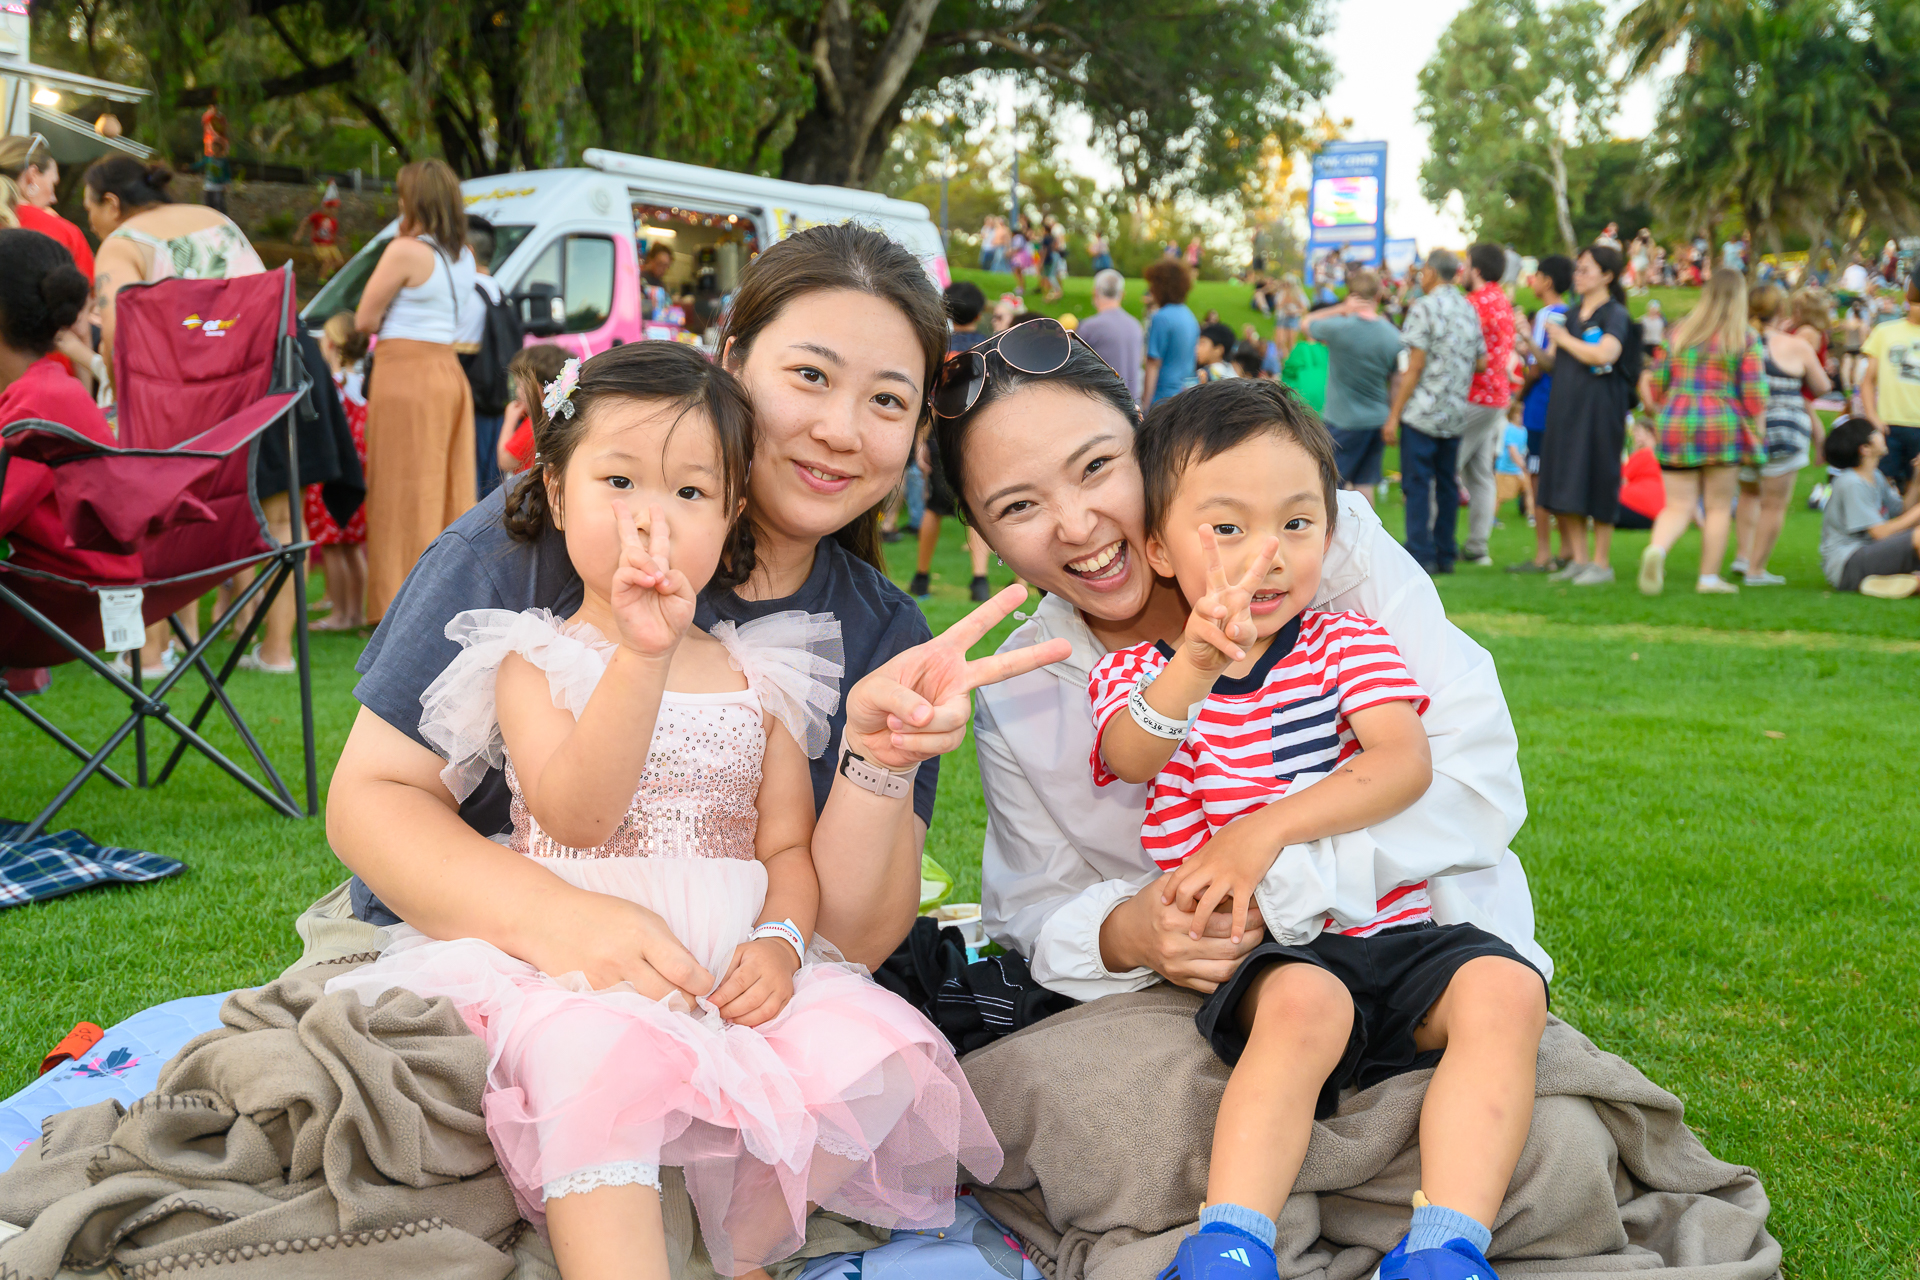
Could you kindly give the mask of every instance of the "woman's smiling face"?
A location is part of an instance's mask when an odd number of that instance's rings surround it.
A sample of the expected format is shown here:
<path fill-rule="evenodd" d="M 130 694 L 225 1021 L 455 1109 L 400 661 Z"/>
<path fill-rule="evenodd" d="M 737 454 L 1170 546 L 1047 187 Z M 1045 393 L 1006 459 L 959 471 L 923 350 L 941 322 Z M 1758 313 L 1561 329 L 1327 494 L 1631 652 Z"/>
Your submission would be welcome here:
<path fill-rule="evenodd" d="M 849 290 L 828 290 L 797 297 L 756 335 L 744 359 L 729 362 L 753 398 L 758 433 L 749 488 L 751 517 L 758 528 L 798 541 L 818 541 L 877 505 L 898 482 L 906 464 L 923 402 L 926 356 L 906 315 L 888 300 Z"/>
<path fill-rule="evenodd" d="M 1147 603 L 1155 578 L 1145 559 L 1144 503 L 1141 477 L 1132 452 L 1134 425 L 1110 403 L 1068 386 L 1041 382 L 1027 384 L 981 409 L 964 436 L 966 501 L 982 536 L 1011 569 L 1030 584 L 1057 595 L 1093 618 L 1118 622 L 1138 615 Z"/>

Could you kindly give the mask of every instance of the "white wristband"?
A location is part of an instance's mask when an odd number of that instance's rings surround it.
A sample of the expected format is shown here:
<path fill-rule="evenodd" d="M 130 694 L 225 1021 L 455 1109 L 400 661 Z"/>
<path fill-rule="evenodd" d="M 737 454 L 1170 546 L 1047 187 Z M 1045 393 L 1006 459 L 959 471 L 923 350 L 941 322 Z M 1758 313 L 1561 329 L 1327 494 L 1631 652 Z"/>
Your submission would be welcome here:
<path fill-rule="evenodd" d="M 761 923 L 752 931 L 751 938 L 755 940 L 769 937 L 778 938 L 786 942 L 795 950 L 798 964 L 805 965 L 805 945 L 803 937 L 791 919 Z"/>
<path fill-rule="evenodd" d="M 1172 741 L 1184 740 L 1193 722 L 1191 718 L 1184 721 L 1171 719 L 1156 711 L 1145 699 L 1144 690 L 1151 680 L 1144 677 L 1131 691 L 1127 705 L 1134 722 L 1146 733 L 1159 738 Z"/>

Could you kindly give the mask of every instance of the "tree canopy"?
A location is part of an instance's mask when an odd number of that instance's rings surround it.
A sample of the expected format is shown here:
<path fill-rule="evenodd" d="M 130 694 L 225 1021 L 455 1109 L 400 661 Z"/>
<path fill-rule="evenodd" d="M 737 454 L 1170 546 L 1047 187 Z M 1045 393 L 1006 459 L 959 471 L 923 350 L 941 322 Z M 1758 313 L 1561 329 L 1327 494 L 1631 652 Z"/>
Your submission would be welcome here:
<path fill-rule="evenodd" d="M 1417 118 L 1431 130 L 1430 150 L 1419 172 L 1423 194 L 1437 206 L 1458 192 L 1470 227 L 1487 229 L 1512 223 L 1515 195 L 1528 184 L 1548 195 L 1563 249 L 1571 254 L 1577 246 L 1571 201 L 1570 153 L 1605 143 L 1618 101 L 1618 88 L 1609 73 L 1604 42 L 1606 12 L 1598 0 L 1564 0 L 1545 8 L 1534 0 L 1471 0 L 1444 30 L 1435 52 L 1420 73 Z"/>
<path fill-rule="evenodd" d="M 1667 85 L 1656 130 L 1647 141 L 1648 188 L 1654 204 L 1668 219 L 1690 226 L 1710 226 L 1727 213 L 1737 214 L 1749 232 L 1778 246 L 1788 228 L 1803 230 L 1817 251 L 1836 231 L 1855 247 L 1870 225 L 1911 225 L 1920 211 L 1915 174 L 1920 165 L 1920 77 L 1913 58 L 1920 45 L 1920 15 L 1905 0 L 1876 0 L 1843 6 L 1832 0 L 1784 0 L 1780 3 L 1690 8 L 1672 44 L 1684 39 L 1690 48 L 1689 66 Z"/>
<path fill-rule="evenodd" d="M 589 144 L 799 179 L 863 185 L 873 181 L 894 132 L 915 110 L 973 108 L 976 73 L 1018 73 L 1046 104 L 1074 103 L 1093 121 L 1094 135 L 1136 193 L 1231 191 L 1257 162 L 1265 138 L 1298 138 L 1303 113 L 1330 84 L 1324 0 L 1194 0 L 1172 7 L 1133 0 L 740 0 L 47 0 L 34 6 L 36 50 L 48 60 L 153 86 L 157 100 L 128 120 L 134 134 L 177 153 L 193 152 L 194 116 L 217 97 L 229 115 L 246 117 L 237 138 L 324 153 L 343 128 L 354 132 L 360 155 L 375 135 L 400 158 L 438 152 L 465 175 L 547 165 Z"/>

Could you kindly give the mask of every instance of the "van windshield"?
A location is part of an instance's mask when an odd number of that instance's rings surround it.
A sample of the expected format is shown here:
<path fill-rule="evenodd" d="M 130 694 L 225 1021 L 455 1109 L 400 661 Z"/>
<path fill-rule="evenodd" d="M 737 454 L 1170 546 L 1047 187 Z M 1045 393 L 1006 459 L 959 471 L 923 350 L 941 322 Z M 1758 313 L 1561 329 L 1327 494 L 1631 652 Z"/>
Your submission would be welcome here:
<path fill-rule="evenodd" d="M 303 320 L 317 326 L 337 312 L 356 309 L 366 285 L 392 237 L 383 235 L 354 257 L 324 286 L 302 312 Z M 532 226 L 495 224 L 495 246 L 488 270 L 494 270 L 503 265 L 532 230 Z"/>

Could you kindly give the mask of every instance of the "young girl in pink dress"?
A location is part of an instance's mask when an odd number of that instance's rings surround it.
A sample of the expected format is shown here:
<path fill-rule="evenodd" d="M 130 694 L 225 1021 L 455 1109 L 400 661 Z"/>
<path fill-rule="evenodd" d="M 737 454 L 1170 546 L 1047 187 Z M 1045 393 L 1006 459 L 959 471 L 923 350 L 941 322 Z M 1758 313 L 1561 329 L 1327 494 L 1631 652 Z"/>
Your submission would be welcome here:
<path fill-rule="evenodd" d="M 566 1280 L 618 1275 L 668 1277 L 658 1190 L 660 1166 L 682 1167 L 711 1259 L 724 1276 L 789 1257 L 802 1243 L 809 1203 L 885 1227 L 949 1223 L 958 1165 L 990 1178 L 1002 1155 L 941 1033 L 811 933 L 820 892 L 809 851 L 815 817 L 807 757 L 822 750 L 838 695 L 839 622 L 795 611 L 705 633 L 691 627 L 700 588 L 739 581 L 752 562 L 742 514 L 754 426 L 744 390 L 718 365 L 682 345 L 636 342 L 569 367 L 535 402 L 536 463 L 507 503 L 509 527 L 524 535 L 560 528 L 585 597 L 572 617 L 482 609 L 458 614 L 446 631 L 466 648 L 423 695 L 422 733 L 449 761 L 442 778 L 464 798 L 491 767 L 502 767 L 513 798 L 510 845 L 577 887 L 623 897 L 658 913 L 718 983 L 653 1000 L 624 983 L 594 991 L 581 973 L 549 975 L 479 939 L 435 940 L 401 925 L 378 961 L 328 984 L 371 1002 L 392 986 L 449 999 L 488 1046 L 487 1129 L 524 1215 L 547 1232 Z"/>

